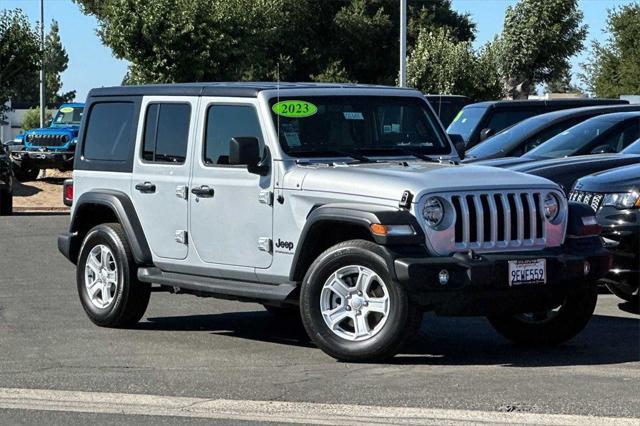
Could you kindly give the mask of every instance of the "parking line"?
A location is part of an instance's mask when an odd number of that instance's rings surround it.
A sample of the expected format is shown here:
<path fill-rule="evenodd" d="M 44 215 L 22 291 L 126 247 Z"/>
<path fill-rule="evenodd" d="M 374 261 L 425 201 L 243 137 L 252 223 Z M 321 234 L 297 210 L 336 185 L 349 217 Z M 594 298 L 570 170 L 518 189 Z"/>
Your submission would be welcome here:
<path fill-rule="evenodd" d="M 31 389 L 0 388 L 0 409 L 12 409 L 107 414 L 139 415 L 198 418 L 224 420 L 255 421 L 289 423 L 349 425 L 365 424 L 436 425 L 476 424 L 518 424 L 547 425 L 638 425 L 640 419 L 533 413 L 511 413 L 465 410 L 392 407 L 271 401 L 253 401 L 214 399 L 133 394 Z"/>

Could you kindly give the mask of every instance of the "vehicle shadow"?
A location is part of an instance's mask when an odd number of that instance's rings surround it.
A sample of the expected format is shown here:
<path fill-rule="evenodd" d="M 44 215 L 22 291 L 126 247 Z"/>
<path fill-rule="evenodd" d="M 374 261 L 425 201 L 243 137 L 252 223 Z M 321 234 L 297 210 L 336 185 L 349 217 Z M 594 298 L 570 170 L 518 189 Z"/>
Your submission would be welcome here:
<path fill-rule="evenodd" d="M 392 364 L 461 365 L 495 365 L 521 367 L 536 367 L 614 364 L 640 361 L 640 319 L 595 315 L 585 330 L 575 338 L 561 346 L 544 348 L 530 348 L 511 344 L 496 333 L 484 318 L 443 318 L 427 313 L 423 321 L 419 335 L 408 341 L 399 355 L 388 362 Z M 214 334 L 299 347 L 314 347 L 298 318 L 280 318 L 263 311 L 203 315 L 149 318 L 137 327 L 143 329 L 179 331 L 208 331 Z"/>
<path fill-rule="evenodd" d="M 13 193 L 14 197 L 28 197 L 33 196 L 43 191 L 42 189 L 25 183 L 14 180 L 13 189 Z"/>

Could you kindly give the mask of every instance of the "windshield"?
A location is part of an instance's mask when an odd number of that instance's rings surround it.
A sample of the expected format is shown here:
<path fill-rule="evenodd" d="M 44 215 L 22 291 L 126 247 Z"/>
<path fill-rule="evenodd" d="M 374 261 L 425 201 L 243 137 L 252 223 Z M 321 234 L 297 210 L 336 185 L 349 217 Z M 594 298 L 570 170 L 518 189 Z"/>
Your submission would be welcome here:
<path fill-rule="evenodd" d="M 469 107 L 467 108 L 463 108 L 454 119 L 447 129 L 447 133 L 452 134 L 458 134 L 462 136 L 465 141 L 469 141 L 473 132 L 482 118 L 486 111 L 487 107 Z"/>
<path fill-rule="evenodd" d="M 572 127 L 550 139 L 545 143 L 530 151 L 527 156 L 543 158 L 558 158 L 573 155 L 588 145 L 595 139 L 619 123 L 617 120 L 612 120 L 601 117 L 595 117 Z"/>
<path fill-rule="evenodd" d="M 412 97 L 336 96 L 303 96 L 294 98 L 284 97 L 271 99 L 270 104 L 274 124 L 279 136 L 281 146 L 287 154 L 294 157 L 311 156 L 340 156 L 354 154 L 404 155 L 408 152 L 426 155 L 451 155 L 451 148 L 447 139 L 440 129 L 437 119 L 423 100 Z"/>
<path fill-rule="evenodd" d="M 621 151 L 622 154 L 633 154 L 640 155 L 640 139 L 639 139 L 634 142 Z"/>
<path fill-rule="evenodd" d="M 53 124 L 72 125 L 79 125 L 81 121 L 83 113 L 84 107 L 62 107 L 58 112 L 53 120 Z"/>

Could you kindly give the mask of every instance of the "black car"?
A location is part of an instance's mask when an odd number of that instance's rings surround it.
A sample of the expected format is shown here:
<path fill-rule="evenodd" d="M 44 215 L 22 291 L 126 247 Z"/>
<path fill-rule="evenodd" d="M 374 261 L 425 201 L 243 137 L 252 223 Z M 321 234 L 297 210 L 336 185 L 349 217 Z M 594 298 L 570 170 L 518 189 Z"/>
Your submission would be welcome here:
<path fill-rule="evenodd" d="M 639 302 L 640 274 L 640 257 L 639 253 L 640 231 L 640 164 L 618 168 L 584 177 L 579 180 L 569 195 L 571 201 L 580 202 L 591 206 L 597 213 L 597 221 L 603 228 L 602 236 L 609 249 L 613 254 L 613 265 L 608 275 L 603 279 L 603 283 L 616 295 L 628 301 Z"/>
<path fill-rule="evenodd" d="M 586 107 L 552 112 L 529 118 L 505 130 L 467 151 L 465 162 L 472 162 L 491 159 L 509 157 L 518 157 L 529 154 L 532 150 L 568 129 L 589 119 L 597 116 L 619 112 L 640 111 L 640 105 L 618 105 L 614 106 Z"/>
<path fill-rule="evenodd" d="M 13 203 L 13 193 L 12 189 L 13 177 L 11 162 L 4 146 L 0 143 L 0 215 L 8 215 L 12 213 Z"/>
<path fill-rule="evenodd" d="M 461 135 L 465 142 L 467 149 L 471 148 L 502 130 L 528 118 L 549 112 L 560 110 L 591 106 L 615 105 L 628 104 L 628 101 L 607 99 L 592 99 L 580 98 L 578 99 L 531 100 L 490 101 L 471 104 L 464 107 L 447 129 L 447 133 Z"/>
<path fill-rule="evenodd" d="M 461 109 L 472 102 L 472 99 L 464 96 L 456 95 L 425 95 L 425 96 L 440 119 L 445 128 L 449 126 Z"/>

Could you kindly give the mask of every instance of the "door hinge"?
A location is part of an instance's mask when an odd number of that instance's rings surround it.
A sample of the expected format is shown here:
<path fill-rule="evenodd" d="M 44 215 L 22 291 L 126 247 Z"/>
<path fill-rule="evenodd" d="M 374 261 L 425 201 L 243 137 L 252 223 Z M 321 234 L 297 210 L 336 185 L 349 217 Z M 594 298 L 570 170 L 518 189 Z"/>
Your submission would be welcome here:
<path fill-rule="evenodd" d="M 266 190 L 262 190 L 264 191 L 260 191 L 259 196 L 258 198 L 260 203 L 265 204 L 270 206 L 273 205 L 273 201 L 274 195 L 272 191 Z"/>
<path fill-rule="evenodd" d="M 266 237 L 260 237 L 258 240 L 258 250 L 266 252 L 271 253 L 272 249 L 272 241 L 270 238 Z"/>
<path fill-rule="evenodd" d="M 175 241 L 178 243 L 183 244 L 187 244 L 188 242 L 188 235 L 187 231 L 183 230 L 176 230 L 175 235 Z"/>
<path fill-rule="evenodd" d="M 188 196 L 188 187 L 185 185 L 178 185 L 177 187 L 176 185 L 175 193 L 178 198 L 184 199 L 186 200 Z"/>

